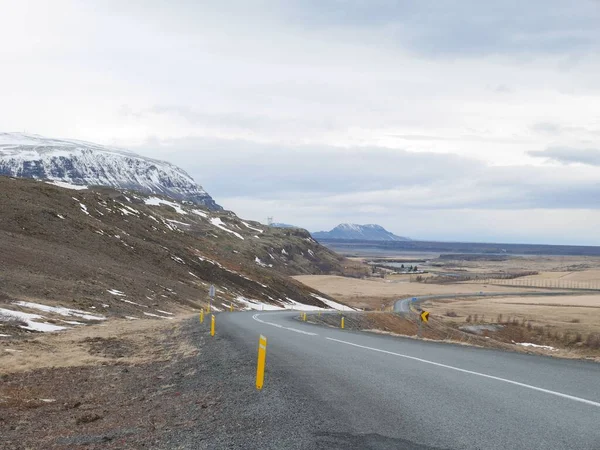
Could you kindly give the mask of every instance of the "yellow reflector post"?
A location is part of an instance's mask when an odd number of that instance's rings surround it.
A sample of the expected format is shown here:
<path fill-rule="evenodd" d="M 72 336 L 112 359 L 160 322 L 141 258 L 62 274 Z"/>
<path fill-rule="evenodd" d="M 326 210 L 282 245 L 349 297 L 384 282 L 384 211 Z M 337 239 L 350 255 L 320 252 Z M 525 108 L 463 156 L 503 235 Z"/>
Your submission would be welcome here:
<path fill-rule="evenodd" d="M 267 338 L 261 334 L 259 339 L 258 358 L 257 368 L 256 383 L 256 387 L 259 391 L 262 389 L 264 382 L 264 374 L 265 370 L 266 358 Z"/>

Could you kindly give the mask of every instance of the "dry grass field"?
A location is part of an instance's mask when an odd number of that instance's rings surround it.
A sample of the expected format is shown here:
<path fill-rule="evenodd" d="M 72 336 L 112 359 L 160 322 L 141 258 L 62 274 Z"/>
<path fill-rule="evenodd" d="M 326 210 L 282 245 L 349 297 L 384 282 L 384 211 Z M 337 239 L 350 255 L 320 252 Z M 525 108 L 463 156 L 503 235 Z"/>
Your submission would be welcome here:
<path fill-rule="evenodd" d="M 431 295 L 443 295 L 462 294 L 482 292 L 512 292 L 518 289 L 511 287 L 477 284 L 424 284 L 409 281 L 409 276 L 399 276 L 388 279 L 374 278 L 360 279 L 326 275 L 303 275 L 292 277 L 306 285 L 329 295 L 337 300 L 355 307 L 371 309 L 380 309 L 382 305 L 389 306 L 399 299 L 412 296 Z M 535 292 L 536 289 L 519 288 L 518 292 L 529 291 Z"/>
<path fill-rule="evenodd" d="M 547 326 L 560 331 L 587 334 L 594 332 L 600 332 L 600 295 L 569 295 L 567 296 L 503 297 L 430 301 L 426 302 L 422 305 L 437 317 L 455 322 L 465 322 L 470 315 L 472 321 L 477 314 L 477 321 L 488 322 L 501 322 L 505 320 L 516 318 L 521 322 L 524 320 L 535 325 Z"/>
<path fill-rule="evenodd" d="M 352 306 L 375 310 L 389 307 L 398 299 L 415 296 L 434 295 L 457 295 L 452 299 L 427 300 L 421 305 L 430 312 L 433 319 L 442 326 L 456 329 L 467 324 L 503 324 L 504 329 L 488 337 L 509 344 L 527 342 L 550 346 L 555 350 L 536 349 L 557 356 L 598 358 L 600 354 L 600 291 L 589 290 L 590 286 L 600 286 L 600 260 L 596 258 L 574 257 L 517 257 L 502 261 L 444 261 L 431 267 L 431 272 L 442 271 L 467 271 L 481 273 L 512 273 L 520 271 L 534 271 L 538 274 L 486 284 L 476 282 L 418 283 L 408 275 L 393 275 L 385 278 L 353 279 L 335 276 L 297 276 L 297 280 Z M 461 294 L 480 293 L 506 293 L 506 296 L 461 297 Z M 540 295 L 517 295 L 525 292 L 533 292 Z"/>

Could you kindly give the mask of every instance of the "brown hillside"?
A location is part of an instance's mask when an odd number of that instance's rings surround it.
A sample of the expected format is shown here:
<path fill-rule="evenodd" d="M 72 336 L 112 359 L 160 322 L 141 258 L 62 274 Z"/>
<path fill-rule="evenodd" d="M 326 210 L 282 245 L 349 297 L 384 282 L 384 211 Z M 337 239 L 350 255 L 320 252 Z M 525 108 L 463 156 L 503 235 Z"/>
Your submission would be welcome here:
<path fill-rule="evenodd" d="M 80 309 L 109 316 L 142 318 L 159 310 L 173 312 L 204 306 L 208 299 L 207 293 L 210 283 L 217 287 L 216 307 L 222 308 L 232 302 L 241 308 L 244 304 L 236 301 L 239 296 L 273 304 L 298 302 L 318 306 L 326 306 L 310 294 L 323 295 L 288 277 L 293 274 L 342 273 L 344 259 L 319 244 L 304 230 L 270 228 L 256 222 L 242 221 L 234 213 L 208 211 L 191 204 L 180 204 L 164 199 L 169 205 L 150 205 L 147 197 L 135 193 L 114 191 L 106 188 L 78 191 L 58 187 L 38 181 L 0 177 L 0 308 L 18 301 L 28 301 Z M 150 203 L 158 203 L 155 196 Z M 24 309 L 30 313 L 40 312 Z"/>

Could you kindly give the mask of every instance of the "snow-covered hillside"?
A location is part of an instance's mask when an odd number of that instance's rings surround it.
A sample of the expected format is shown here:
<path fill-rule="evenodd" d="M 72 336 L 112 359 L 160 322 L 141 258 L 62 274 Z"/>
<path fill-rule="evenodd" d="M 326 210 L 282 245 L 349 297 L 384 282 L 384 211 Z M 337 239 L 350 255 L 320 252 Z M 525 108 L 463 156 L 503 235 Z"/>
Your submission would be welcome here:
<path fill-rule="evenodd" d="M 28 178 L 45 179 L 82 186 L 108 186 L 113 188 L 137 190 L 141 192 L 166 195 L 174 199 L 190 201 L 215 210 L 221 209 L 204 189 L 199 185 L 183 170 L 167 162 L 155 160 L 122 150 L 82 141 L 46 138 L 41 136 L 21 133 L 0 133 L 0 175 Z"/>
<path fill-rule="evenodd" d="M 316 239 L 333 239 L 352 240 L 403 241 L 409 241 L 409 238 L 398 236 L 386 230 L 379 225 L 372 224 L 361 225 L 344 223 L 337 226 L 329 232 L 320 232 L 312 233 L 312 236 Z"/>

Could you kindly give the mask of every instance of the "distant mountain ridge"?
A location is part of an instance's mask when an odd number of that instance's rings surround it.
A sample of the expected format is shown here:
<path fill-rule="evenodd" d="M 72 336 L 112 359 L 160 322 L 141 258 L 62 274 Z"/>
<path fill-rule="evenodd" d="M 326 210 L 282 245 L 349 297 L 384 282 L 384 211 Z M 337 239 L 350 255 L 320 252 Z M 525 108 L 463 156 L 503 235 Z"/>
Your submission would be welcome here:
<path fill-rule="evenodd" d="M 312 235 L 316 240 L 323 239 L 358 240 L 387 241 L 410 241 L 411 239 L 404 237 L 398 236 L 384 229 L 382 226 L 374 224 L 369 224 L 363 225 L 343 223 L 337 226 L 330 231 L 326 232 L 324 231 L 312 233 Z"/>
<path fill-rule="evenodd" d="M 192 177 L 180 168 L 167 162 L 144 157 L 131 152 L 87 142 L 74 140 L 48 138 L 37 135 L 21 133 L 0 133 L 0 175 L 23 178 L 46 179 L 81 186 L 105 186 L 118 189 L 129 189 L 148 194 L 161 194 L 179 201 L 189 201 L 206 207 L 212 210 L 222 209 L 203 188 L 194 181 Z"/>

